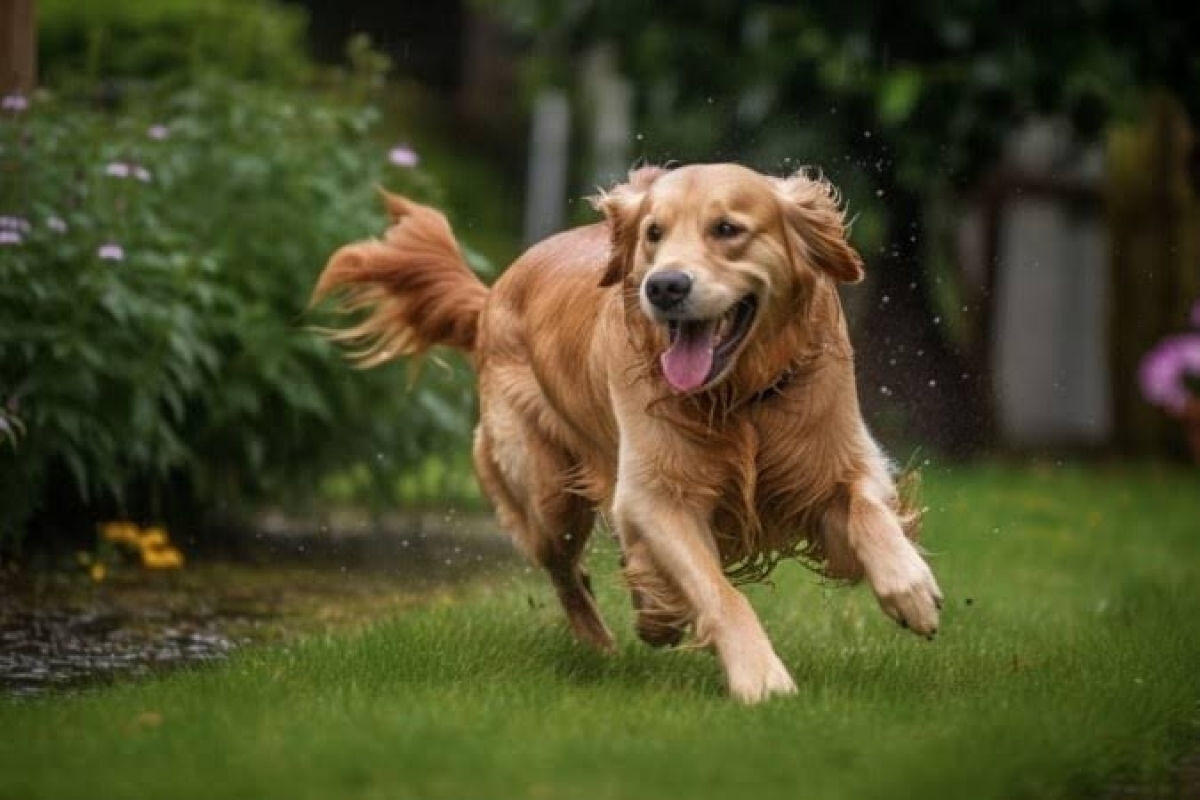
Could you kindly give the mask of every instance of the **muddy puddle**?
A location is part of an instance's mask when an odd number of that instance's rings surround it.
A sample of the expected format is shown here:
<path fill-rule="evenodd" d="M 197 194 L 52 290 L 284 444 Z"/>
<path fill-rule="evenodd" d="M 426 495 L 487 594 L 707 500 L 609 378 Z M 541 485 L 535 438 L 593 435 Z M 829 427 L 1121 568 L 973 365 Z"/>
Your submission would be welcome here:
<path fill-rule="evenodd" d="M 491 518 L 431 515 L 379 521 L 344 519 L 302 531 L 282 517 L 263 517 L 255 534 L 213 553 L 182 543 L 188 561 L 181 570 L 146 570 L 133 559 L 110 558 L 103 580 L 94 580 L 88 571 L 67 558 L 49 568 L 0 570 L 0 695 L 22 697 L 82 689 L 155 674 L 181 666 L 218 661 L 243 647 L 366 622 L 460 591 L 474 582 L 511 575 L 518 558 Z"/>

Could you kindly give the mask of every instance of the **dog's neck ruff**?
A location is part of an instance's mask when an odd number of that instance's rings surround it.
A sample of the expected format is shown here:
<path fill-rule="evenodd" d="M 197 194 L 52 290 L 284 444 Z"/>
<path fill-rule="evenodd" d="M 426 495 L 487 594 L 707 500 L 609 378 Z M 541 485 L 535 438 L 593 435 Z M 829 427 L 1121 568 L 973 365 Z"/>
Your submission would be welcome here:
<path fill-rule="evenodd" d="M 797 366 L 793 363 L 781 372 L 772 383 L 749 397 L 744 404 L 748 406 L 760 403 L 782 393 L 795 378 L 797 373 Z"/>
<path fill-rule="evenodd" d="M 798 380 L 807 376 L 823 356 L 836 352 L 833 345 L 825 341 L 815 349 L 794 359 L 765 387 L 747 398 L 742 405 L 747 406 L 753 406 L 777 396 L 781 396 L 789 386 Z"/>

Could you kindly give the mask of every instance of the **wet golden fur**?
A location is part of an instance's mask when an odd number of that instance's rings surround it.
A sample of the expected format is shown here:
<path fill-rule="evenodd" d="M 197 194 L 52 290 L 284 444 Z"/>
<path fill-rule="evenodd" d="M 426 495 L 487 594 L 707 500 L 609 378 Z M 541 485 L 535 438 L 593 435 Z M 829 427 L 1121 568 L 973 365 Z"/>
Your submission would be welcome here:
<path fill-rule="evenodd" d="M 905 534 L 914 531 L 915 517 L 904 518 L 887 462 L 861 420 L 855 389 L 852 352 L 836 284 L 861 279 L 863 262 L 847 240 L 843 211 L 832 185 L 806 171 L 778 180 L 735 165 L 699 165 L 671 171 L 645 167 L 594 200 L 605 221 L 565 232 L 531 247 L 488 291 L 468 270 L 441 214 L 401 198 L 384 196 L 394 224 L 383 241 L 348 245 L 333 256 L 317 284 L 316 297 L 336 293 L 347 311 L 368 311 L 365 320 L 333 337 L 356 347 L 363 364 L 371 365 L 445 344 L 467 351 L 478 374 L 481 416 L 473 445 L 477 474 L 505 529 L 531 559 L 548 570 L 576 636 L 603 649 L 613 643 L 592 596 L 581 558 L 597 509 L 608 512 L 619 539 L 642 638 L 655 644 L 675 643 L 688 628 L 699 643 L 715 647 L 735 697 L 750 702 L 795 688 L 749 606 L 728 580 L 761 578 L 780 556 L 801 555 L 833 578 L 868 578 L 885 612 L 923 636 L 935 632 L 941 591 Z M 717 383 L 680 395 L 665 382 L 658 357 L 667 346 L 665 326 L 651 319 L 641 294 L 646 275 L 675 264 L 686 264 L 698 287 L 717 299 L 752 292 L 759 301 L 757 319 L 735 362 Z M 714 219 L 737 221 L 736 237 L 711 235 Z M 645 233 L 652 220 L 667 230 L 660 242 Z"/>

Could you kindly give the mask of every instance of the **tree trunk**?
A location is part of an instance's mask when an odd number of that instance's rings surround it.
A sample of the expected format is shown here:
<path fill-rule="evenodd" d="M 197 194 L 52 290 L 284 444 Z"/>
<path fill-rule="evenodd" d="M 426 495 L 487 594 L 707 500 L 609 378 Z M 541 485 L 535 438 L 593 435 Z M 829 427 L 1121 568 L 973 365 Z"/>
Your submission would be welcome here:
<path fill-rule="evenodd" d="M 36 37 L 34 0 L 0 0 L 0 94 L 7 96 L 14 93 L 28 95 L 36 85 Z"/>

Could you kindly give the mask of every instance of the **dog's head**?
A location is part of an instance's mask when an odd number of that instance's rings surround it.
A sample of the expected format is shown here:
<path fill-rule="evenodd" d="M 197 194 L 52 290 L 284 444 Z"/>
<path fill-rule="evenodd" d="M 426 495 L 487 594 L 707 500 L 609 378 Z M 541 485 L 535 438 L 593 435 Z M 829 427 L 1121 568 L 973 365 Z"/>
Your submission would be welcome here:
<path fill-rule="evenodd" d="M 676 392 L 688 393 L 712 388 L 728 376 L 751 340 L 775 335 L 803 312 L 819 281 L 857 282 L 863 277 L 862 259 L 847 241 L 844 215 L 835 189 L 827 181 L 803 171 L 779 180 L 734 164 L 690 165 L 669 171 L 649 166 L 633 172 L 627 181 L 600 195 L 594 203 L 607 217 L 612 233 L 611 257 L 600 285 L 623 284 L 637 293 L 639 309 L 651 323 L 665 327 L 667 346 L 660 359 L 664 377 Z"/>

